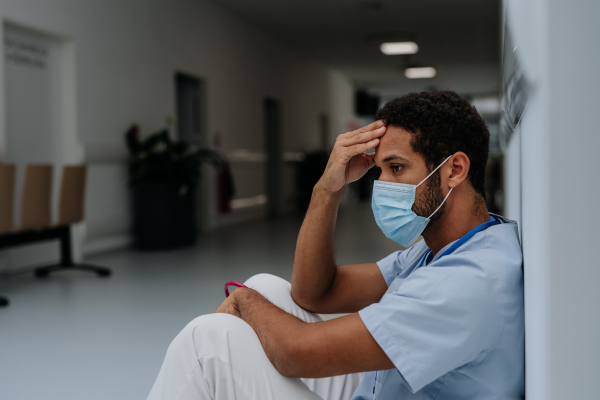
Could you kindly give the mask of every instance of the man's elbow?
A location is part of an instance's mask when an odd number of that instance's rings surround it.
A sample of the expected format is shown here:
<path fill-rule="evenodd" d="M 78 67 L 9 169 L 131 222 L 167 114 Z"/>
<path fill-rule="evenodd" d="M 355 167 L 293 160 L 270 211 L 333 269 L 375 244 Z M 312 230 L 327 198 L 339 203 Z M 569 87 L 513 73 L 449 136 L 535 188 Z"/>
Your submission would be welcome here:
<path fill-rule="evenodd" d="M 306 377 L 310 374 L 307 363 L 305 362 L 306 354 L 302 348 L 302 347 L 292 341 L 287 341 L 282 347 L 281 351 L 272 358 L 272 362 L 276 369 L 283 375 L 288 377 L 299 378 Z"/>
<path fill-rule="evenodd" d="M 309 311 L 313 311 L 312 308 L 314 308 L 314 303 L 310 298 L 306 296 L 302 296 L 298 291 L 294 291 L 294 289 L 292 289 L 291 294 L 291 296 L 294 302 L 298 305 L 304 309 Z"/>
<path fill-rule="evenodd" d="M 301 307 L 306 310 L 315 313 L 323 313 L 323 302 L 325 295 L 320 298 L 316 298 L 298 293 L 298 290 L 295 291 L 292 286 L 291 296 L 294 302 Z"/>
<path fill-rule="evenodd" d="M 303 371 L 294 360 L 290 359 L 279 358 L 274 364 L 275 367 L 279 373 L 287 377 L 298 378 L 304 377 L 301 371 Z"/>

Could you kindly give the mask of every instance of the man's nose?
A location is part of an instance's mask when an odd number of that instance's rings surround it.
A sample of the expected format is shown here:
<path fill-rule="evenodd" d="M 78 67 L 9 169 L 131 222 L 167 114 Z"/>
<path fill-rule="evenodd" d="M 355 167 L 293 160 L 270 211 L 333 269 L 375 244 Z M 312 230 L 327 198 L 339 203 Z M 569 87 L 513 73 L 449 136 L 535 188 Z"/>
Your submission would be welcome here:
<path fill-rule="evenodd" d="M 379 181 L 390 182 L 395 182 L 393 179 L 392 174 L 382 171 L 378 179 Z"/>

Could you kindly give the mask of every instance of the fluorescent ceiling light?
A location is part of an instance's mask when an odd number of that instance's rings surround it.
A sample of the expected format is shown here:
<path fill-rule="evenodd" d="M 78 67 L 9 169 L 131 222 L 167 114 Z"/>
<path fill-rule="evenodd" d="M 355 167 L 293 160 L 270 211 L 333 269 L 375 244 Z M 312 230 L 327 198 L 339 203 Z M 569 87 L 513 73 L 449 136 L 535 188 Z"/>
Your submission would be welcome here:
<path fill-rule="evenodd" d="M 405 69 L 405 76 L 410 79 L 428 78 L 432 78 L 436 76 L 436 69 L 432 67 L 420 67 L 416 68 L 409 68 Z"/>
<path fill-rule="evenodd" d="M 387 43 L 381 43 L 380 49 L 384 54 L 389 55 L 414 54 L 418 52 L 419 48 L 417 44 L 413 42 L 391 42 Z"/>

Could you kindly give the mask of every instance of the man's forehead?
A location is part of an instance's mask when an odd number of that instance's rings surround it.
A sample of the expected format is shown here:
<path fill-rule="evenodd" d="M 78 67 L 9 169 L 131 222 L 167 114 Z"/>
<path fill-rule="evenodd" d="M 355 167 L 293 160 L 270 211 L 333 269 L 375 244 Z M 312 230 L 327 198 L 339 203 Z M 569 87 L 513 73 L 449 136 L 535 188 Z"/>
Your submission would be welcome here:
<path fill-rule="evenodd" d="M 380 165 L 384 163 L 392 162 L 397 161 L 407 163 L 411 161 L 404 156 L 400 150 L 394 150 L 385 152 L 381 152 L 378 148 L 375 156 L 374 161 L 376 165 Z"/>
<path fill-rule="evenodd" d="M 392 154 L 383 156 L 383 159 L 379 161 L 381 162 L 385 162 L 398 161 L 408 162 L 409 160 L 401 155 L 402 154 L 394 153 Z"/>
<path fill-rule="evenodd" d="M 379 146 L 377 146 L 375 159 L 376 163 L 391 162 L 389 161 L 397 160 L 407 162 L 411 159 L 414 153 L 410 142 L 411 138 L 411 134 L 405 130 L 401 128 L 389 126 L 385 134 L 381 139 Z"/>

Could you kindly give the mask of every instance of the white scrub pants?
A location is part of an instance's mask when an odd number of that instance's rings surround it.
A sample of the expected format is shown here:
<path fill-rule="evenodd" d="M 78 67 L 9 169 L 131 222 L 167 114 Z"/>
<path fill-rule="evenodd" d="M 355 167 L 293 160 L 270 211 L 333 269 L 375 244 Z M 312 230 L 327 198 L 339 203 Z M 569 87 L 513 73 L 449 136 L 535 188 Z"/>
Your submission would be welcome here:
<path fill-rule="evenodd" d="M 315 379 L 286 377 L 278 372 L 267 357 L 255 332 L 248 324 L 241 319 L 228 314 L 211 314 L 198 317 L 189 323 L 177 336 L 170 345 L 158 376 L 149 396 L 148 400 L 289 400 L 323 399 L 328 400 L 349 400 L 362 378 L 362 373 Z M 322 319 L 317 315 L 301 308 L 292 300 L 290 283 L 278 277 L 267 274 L 258 274 L 249 279 L 244 284 L 256 290 L 281 309 L 307 322 L 318 322 Z"/>

